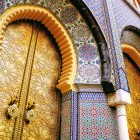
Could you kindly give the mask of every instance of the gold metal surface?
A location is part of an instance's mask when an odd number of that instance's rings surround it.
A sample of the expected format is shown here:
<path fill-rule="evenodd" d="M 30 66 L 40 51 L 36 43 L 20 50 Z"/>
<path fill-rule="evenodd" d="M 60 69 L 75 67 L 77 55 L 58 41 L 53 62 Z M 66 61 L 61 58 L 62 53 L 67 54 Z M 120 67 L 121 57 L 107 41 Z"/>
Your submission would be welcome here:
<path fill-rule="evenodd" d="M 13 135 L 13 139 L 18 140 L 22 139 L 31 140 L 53 140 L 58 139 L 59 123 L 59 95 L 56 91 L 56 85 L 58 78 L 60 70 L 60 62 L 58 53 L 55 48 L 51 38 L 48 32 L 44 28 L 38 29 L 39 24 L 33 26 L 32 22 L 23 21 L 19 21 L 8 26 L 5 35 L 3 43 L 2 51 L 0 51 L 0 77 L 1 75 L 0 84 L 0 106 L 2 106 L 0 113 L 0 139 L 10 140 Z M 6 118 L 6 112 L 10 104 L 14 103 L 18 97 L 18 102 L 16 102 L 19 108 L 19 116 L 16 117 L 16 119 L 10 119 Z M 34 114 L 34 120 L 28 123 L 26 121 L 26 114 L 30 119 L 29 114 L 33 116 Z"/>
<path fill-rule="evenodd" d="M 136 66 L 134 66 L 134 62 L 132 62 L 132 61 L 128 56 L 124 55 L 125 65 L 126 65 L 126 69 L 130 91 L 132 103 L 133 104 L 129 105 L 126 106 L 127 116 L 128 125 L 129 133 L 130 140 L 140 140 L 140 136 L 138 135 L 140 135 L 139 130 L 140 132 L 140 72 Z"/>
<path fill-rule="evenodd" d="M 9 104 L 13 102 L 16 98 L 17 97 L 19 97 L 20 88 L 21 88 L 22 79 L 24 71 L 28 48 L 30 42 L 30 38 L 32 30 L 31 26 L 30 24 L 20 23 L 16 23 L 8 26 L 5 33 L 2 46 L 2 50 L 0 52 L 0 139 L 3 140 L 11 140 L 14 126 L 14 119 L 7 119 L 6 116 L 7 111 L 9 107 Z M 26 25 L 26 29 L 25 27 Z"/>
<path fill-rule="evenodd" d="M 13 138 L 15 140 L 21 139 L 22 135 L 23 125 L 24 124 L 25 112 L 26 106 L 28 95 L 30 83 L 30 81 L 32 70 L 32 66 L 33 64 L 35 51 L 37 39 L 38 31 L 37 25 L 34 25 L 32 28 L 32 33 L 29 46 L 28 53 L 27 57 L 26 62 L 23 78 L 20 92 L 19 102 L 19 106 L 20 114 L 17 116 L 14 129 Z"/>

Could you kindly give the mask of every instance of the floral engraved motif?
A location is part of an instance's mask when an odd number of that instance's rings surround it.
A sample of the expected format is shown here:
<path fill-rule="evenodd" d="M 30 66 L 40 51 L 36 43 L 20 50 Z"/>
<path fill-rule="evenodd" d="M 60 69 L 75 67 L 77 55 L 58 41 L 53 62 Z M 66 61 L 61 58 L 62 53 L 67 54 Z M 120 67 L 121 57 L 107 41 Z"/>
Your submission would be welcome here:
<path fill-rule="evenodd" d="M 28 111 L 27 110 L 26 117 L 26 121 L 30 121 L 28 122 L 30 123 L 34 120 L 36 115 L 35 114 L 34 110 L 32 109 Z"/>
<path fill-rule="evenodd" d="M 11 118 L 12 116 L 12 118 L 18 116 L 19 112 L 19 110 L 16 104 L 12 104 L 14 105 L 10 105 L 8 109 L 8 116 L 9 114 Z"/>
<path fill-rule="evenodd" d="M 53 138 L 52 135 L 50 131 L 43 127 L 35 126 L 37 127 L 33 127 L 30 131 L 32 131 L 30 133 L 30 137 L 29 135 L 28 139 L 37 140 L 37 139 L 40 140 L 54 140 L 54 136 Z"/>
<path fill-rule="evenodd" d="M 5 52 L 6 54 L 8 51 L 8 54 L 10 49 L 8 43 L 8 42 L 5 38 L 2 42 L 2 49 L 1 53 L 3 56 Z"/>
<path fill-rule="evenodd" d="M 46 69 L 47 69 L 47 65 L 46 61 L 47 63 L 46 59 L 41 53 L 37 52 L 36 51 L 36 56 L 34 62 L 34 67 L 33 68 L 37 70 Z"/>
<path fill-rule="evenodd" d="M 55 90 L 57 79 L 58 79 L 60 62 L 59 60 L 59 56 L 55 48 L 54 44 L 50 40 L 50 35 L 45 33 L 43 30 L 40 30 L 38 34 L 38 42 L 36 46 L 36 50 L 34 58 L 32 73 L 30 84 L 29 93 L 27 102 L 28 102 L 26 118 L 26 119 L 31 122 L 27 122 L 31 124 L 27 125 L 23 131 L 23 140 L 26 139 L 34 139 L 32 140 L 41 139 L 52 140 L 57 139 L 57 135 L 59 128 L 58 121 L 58 117 L 59 105 L 58 107 L 59 98 L 58 94 Z M 35 107 L 30 107 L 33 105 Z"/>
<path fill-rule="evenodd" d="M 34 88 L 37 93 L 40 94 L 41 94 L 45 97 L 49 96 L 48 93 L 49 95 L 48 90 L 49 88 L 50 90 L 52 86 L 51 85 L 51 81 L 52 83 L 51 79 L 50 79 L 44 75 L 40 75 L 36 77 L 33 77 L 33 80 L 35 80 L 33 84 L 31 85 L 33 89 Z"/>
<path fill-rule="evenodd" d="M 15 67 L 15 65 L 10 63 L 10 62 L 2 60 L 0 60 L 0 84 L 2 85 L 6 85 L 10 83 L 11 82 L 15 82 L 15 81 L 18 76 L 18 71 Z"/>
<path fill-rule="evenodd" d="M 22 45 L 23 46 L 17 46 L 15 50 L 14 51 L 14 55 L 19 62 L 23 64 L 24 64 L 25 59 L 26 61 L 27 53 L 27 49 L 24 49 L 26 48 Z"/>

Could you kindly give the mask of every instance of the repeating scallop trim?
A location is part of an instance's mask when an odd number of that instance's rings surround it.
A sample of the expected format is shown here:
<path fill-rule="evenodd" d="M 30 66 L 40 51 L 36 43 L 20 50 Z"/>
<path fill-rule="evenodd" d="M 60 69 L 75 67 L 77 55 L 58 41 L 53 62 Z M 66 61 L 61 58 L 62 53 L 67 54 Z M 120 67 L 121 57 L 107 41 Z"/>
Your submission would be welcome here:
<path fill-rule="evenodd" d="M 129 55 L 137 65 L 140 69 L 140 54 L 138 50 L 134 47 L 130 45 L 126 44 L 122 44 L 122 48 L 123 52 Z"/>
<path fill-rule="evenodd" d="M 45 25 L 45 27 L 49 30 L 56 40 L 56 41 L 58 44 L 60 51 L 62 55 L 62 69 L 60 78 L 58 81 L 58 83 L 57 88 L 61 90 L 61 93 L 65 93 L 71 90 L 77 91 L 76 90 L 76 85 L 74 85 L 74 81 L 76 76 L 77 66 L 77 59 L 74 47 L 74 45 L 67 31 L 56 17 L 48 10 L 44 8 L 38 6 L 28 5 L 18 5 L 20 6 L 15 6 L 8 9 L 0 16 L 0 45 L 2 45 L 3 36 L 5 32 L 7 25 L 12 22 L 17 20 L 24 19 L 28 19 L 40 21 L 41 23 Z"/>

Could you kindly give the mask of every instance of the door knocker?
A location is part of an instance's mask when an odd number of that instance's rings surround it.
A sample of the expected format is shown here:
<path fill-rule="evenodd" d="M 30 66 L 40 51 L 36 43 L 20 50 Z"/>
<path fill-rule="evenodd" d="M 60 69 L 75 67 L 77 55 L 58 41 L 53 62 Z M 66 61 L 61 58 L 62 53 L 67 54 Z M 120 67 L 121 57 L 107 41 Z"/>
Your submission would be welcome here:
<path fill-rule="evenodd" d="M 17 99 L 11 100 L 11 103 L 10 101 L 9 106 L 7 110 L 6 115 L 7 119 L 9 119 L 17 117 L 19 113 L 19 109 L 17 105 L 18 101 L 18 97 L 15 98 Z"/>
<path fill-rule="evenodd" d="M 35 118 L 36 115 L 34 110 L 35 106 L 35 105 L 34 101 L 32 105 L 30 104 L 28 104 L 27 109 L 26 115 L 25 118 L 25 122 L 28 124 L 32 122 Z"/>

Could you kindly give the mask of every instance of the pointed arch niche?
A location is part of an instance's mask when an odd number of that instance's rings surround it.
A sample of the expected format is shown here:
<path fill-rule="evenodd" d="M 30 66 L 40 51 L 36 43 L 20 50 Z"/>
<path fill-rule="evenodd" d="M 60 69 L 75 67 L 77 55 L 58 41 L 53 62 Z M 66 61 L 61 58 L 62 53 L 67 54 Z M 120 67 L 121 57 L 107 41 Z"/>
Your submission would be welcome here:
<path fill-rule="evenodd" d="M 45 25 L 45 26 L 51 33 L 54 37 L 59 46 L 60 52 L 62 56 L 62 67 L 60 79 L 59 78 L 58 83 L 57 88 L 60 89 L 61 93 L 65 93 L 71 90 L 76 91 L 76 85 L 74 84 L 75 76 L 76 78 L 77 66 L 77 57 L 75 52 L 74 45 L 70 36 L 65 28 L 55 16 L 48 10 L 44 8 L 38 6 L 30 5 L 17 5 L 19 6 L 15 6 L 8 9 L 0 16 L 0 45 L 2 45 L 3 36 L 5 32 L 7 25 L 17 20 L 26 19 L 35 20 L 40 22 Z"/>

